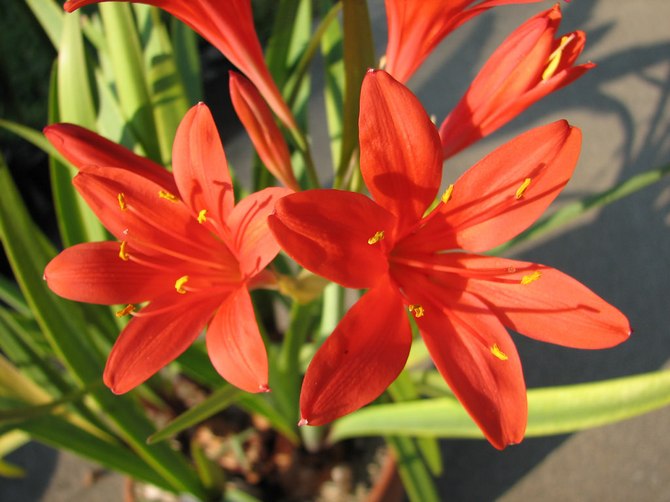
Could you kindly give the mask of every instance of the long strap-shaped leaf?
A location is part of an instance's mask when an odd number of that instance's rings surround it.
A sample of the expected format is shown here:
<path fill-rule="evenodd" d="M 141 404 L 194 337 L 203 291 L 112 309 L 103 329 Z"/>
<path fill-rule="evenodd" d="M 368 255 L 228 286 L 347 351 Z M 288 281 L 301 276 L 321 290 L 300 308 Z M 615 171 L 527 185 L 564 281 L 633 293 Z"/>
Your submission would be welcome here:
<path fill-rule="evenodd" d="M 646 413 L 670 404 L 670 371 L 659 371 L 634 376 L 592 383 L 558 387 L 532 389 L 528 391 L 529 417 L 526 437 L 532 437 L 564 434 L 612 423 Z M 451 438 L 483 438 L 481 432 L 455 398 L 446 397 L 426 400 L 371 406 L 338 420 L 331 432 L 331 440 L 336 441 L 359 436 L 375 436 L 381 434 Z"/>

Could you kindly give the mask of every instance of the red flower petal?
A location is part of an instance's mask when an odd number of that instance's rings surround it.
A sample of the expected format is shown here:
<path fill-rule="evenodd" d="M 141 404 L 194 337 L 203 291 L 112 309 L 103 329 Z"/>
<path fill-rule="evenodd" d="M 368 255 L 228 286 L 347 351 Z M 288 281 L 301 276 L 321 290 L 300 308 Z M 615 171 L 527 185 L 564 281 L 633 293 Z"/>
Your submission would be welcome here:
<path fill-rule="evenodd" d="M 138 156 L 123 146 L 116 144 L 89 130 L 73 124 L 62 123 L 48 126 L 43 130 L 46 137 L 55 148 L 70 162 L 77 168 L 89 166 L 108 167 L 119 167 L 143 176 L 162 186 L 169 191 L 176 192 L 176 186 L 172 175 L 161 166 L 146 158 Z"/>
<path fill-rule="evenodd" d="M 631 332 L 629 321 L 622 313 L 575 279 L 553 268 L 532 263 L 480 256 L 461 261 L 470 270 L 500 270 L 496 277 L 469 280 L 466 289 L 486 301 L 506 326 L 524 335 L 543 341 L 569 347 L 588 349 L 599 349 L 614 346 L 626 340 Z"/>
<path fill-rule="evenodd" d="M 250 297 L 246 288 L 240 288 L 229 295 L 223 302 L 209 325 L 206 336 L 208 354 L 215 368 L 224 379 L 241 389 L 250 392 L 268 391 L 268 366 L 266 350 L 259 331 Z"/>
<path fill-rule="evenodd" d="M 180 261 L 185 264 L 207 262 L 216 264 L 218 268 L 234 282 L 240 279 L 237 260 L 221 241 L 212 237 L 209 230 L 199 223 L 186 206 L 177 198 L 172 200 L 161 195 L 162 187 L 145 178 L 134 173 L 120 169 L 106 168 L 87 168 L 75 177 L 74 184 L 87 203 L 106 227 L 121 241 L 127 241 L 130 249 L 165 260 Z M 120 208 L 118 194 L 123 194 L 125 209 Z"/>
<path fill-rule="evenodd" d="M 386 68 L 388 72 L 401 82 L 407 81 L 414 72 L 438 44 L 451 32 L 472 18 L 495 6 L 510 4 L 533 3 L 540 0 L 484 0 L 470 7 L 474 0 L 385 0 L 388 23 L 388 40 L 386 56 L 387 60 Z"/>
<path fill-rule="evenodd" d="M 572 66 L 583 49 L 585 38 L 582 32 L 570 33 L 558 40 L 553 40 L 561 19 L 560 5 L 556 4 L 553 8 L 540 13 L 519 26 L 496 50 L 487 61 L 462 98 L 440 127 L 440 132 L 445 158 L 450 157 L 477 140 L 490 134 L 540 99 L 571 82 L 595 65 L 590 63 L 577 67 Z"/>
<path fill-rule="evenodd" d="M 314 356 L 305 376 L 300 397 L 301 418 L 311 425 L 321 425 L 353 411 L 377 398 L 397 376 L 404 367 L 412 340 L 411 331 L 402 301 L 395 288 L 387 278 L 383 280 L 364 295 L 347 313 L 334 331 Z"/>
<path fill-rule="evenodd" d="M 197 218 L 206 209 L 206 218 L 212 218 L 219 224 L 223 223 L 232 210 L 234 203 L 232 183 L 226 159 L 215 123 L 207 106 L 201 103 L 191 108 L 179 124 L 173 146 L 173 172 L 181 197 Z"/>
<path fill-rule="evenodd" d="M 310 190 L 285 196 L 277 202 L 274 214 L 269 217 L 268 223 L 282 249 L 304 267 L 326 278 L 350 288 L 370 288 L 388 268 L 386 254 L 393 244 L 396 222 L 394 217 L 367 197 L 357 193 L 335 190 Z M 385 237 L 372 244 L 368 243 L 381 231 Z"/>
<path fill-rule="evenodd" d="M 523 439 L 527 420 L 527 405 L 525 384 L 518 353 L 508 333 L 500 322 L 484 303 L 471 296 L 463 296 L 459 310 L 443 309 L 429 299 L 424 299 L 425 315 L 417 319 L 422 336 L 436 366 L 456 396 L 478 425 L 491 444 L 499 449 L 518 443 Z"/>
<path fill-rule="evenodd" d="M 568 182 L 576 165 L 581 146 L 581 131 L 564 121 L 557 122 L 536 128 L 521 135 L 497 149 L 463 174 L 455 184 L 450 201 L 440 205 L 428 218 L 427 224 L 418 232 L 400 245 L 407 252 L 431 252 L 450 249 L 463 249 L 476 252 L 490 249 L 514 237 L 533 223 L 556 197 Z"/>
<path fill-rule="evenodd" d="M 279 251 L 279 245 L 268 227 L 268 215 L 274 211 L 276 202 L 282 197 L 291 193 L 291 190 L 277 187 L 272 187 L 249 195 L 245 198 L 235 207 L 227 221 L 233 237 L 234 242 L 231 246 L 237 253 L 241 273 L 245 277 L 250 277 L 256 275 L 262 270 L 275 258 Z"/>
<path fill-rule="evenodd" d="M 362 84 L 359 126 L 361 171 L 368 189 L 376 202 L 399 218 L 402 229 L 415 224 L 435 198 L 439 188 L 442 172 L 442 158 L 440 140 L 436 129 L 418 100 L 407 88 L 382 71 L 369 71 Z"/>
<path fill-rule="evenodd" d="M 188 25 L 221 51 L 224 56 L 253 82 L 277 115 L 289 128 L 295 127 L 293 116 L 283 99 L 265 63 L 263 52 L 255 28 L 250 0 L 137 0 L 130 3 L 144 3 L 162 8 Z M 68 0 L 64 5 L 65 10 L 71 12 L 81 7 L 106 0 Z"/>
<path fill-rule="evenodd" d="M 142 383 L 182 353 L 201 333 L 221 300 L 221 296 L 211 295 L 180 295 L 176 292 L 171 292 L 153 301 L 141 311 L 142 317 L 134 317 L 122 332 L 113 347 L 107 362 L 103 377 L 105 383 L 114 393 L 122 394 Z"/>
<path fill-rule="evenodd" d="M 80 244 L 67 248 L 54 258 L 45 268 L 44 277 L 50 289 L 59 296 L 76 301 L 110 305 L 143 302 L 167 292 L 173 288 L 173 281 L 159 274 L 155 269 L 142 266 L 130 261 L 125 261 L 119 258 L 119 244 L 115 242 L 97 242 Z"/>
<path fill-rule="evenodd" d="M 301 190 L 294 175 L 291 163 L 290 153 L 285 139 L 278 127 L 270 110 L 255 86 L 248 79 L 233 71 L 229 71 L 229 77 L 230 92 L 232 103 L 239 118 L 246 130 L 261 160 L 268 170 L 285 186 L 295 191 Z"/>

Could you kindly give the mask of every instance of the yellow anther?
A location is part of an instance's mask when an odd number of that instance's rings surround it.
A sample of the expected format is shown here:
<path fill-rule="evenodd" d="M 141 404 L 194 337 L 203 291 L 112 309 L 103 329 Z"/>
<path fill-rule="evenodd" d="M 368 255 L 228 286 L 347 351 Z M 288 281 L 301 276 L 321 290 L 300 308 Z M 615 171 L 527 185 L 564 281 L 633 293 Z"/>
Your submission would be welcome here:
<path fill-rule="evenodd" d="M 507 355 L 496 345 L 498 344 L 494 344 L 490 349 L 491 353 L 500 360 L 505 361 L 509 359 Z"/>
<path fill-rule="evenodd" d="M 552 77 L 555 73 L 559 65 L 562 55 L 563 51 L 568 44 L 574 39 L 574 34 L 570 35 L 564 35 L 561 39 L 559 46 L 552 52 L 548 58 L 547 62 L 547 66 L 543 72 L 541 79 L 545 81 Z"/>
<path fill-rule="evenodd" d="M 127 209 L 127 205 L 125 201 L 125 194 L 123 193 L 119 193 L 117 197 L 118 202 L 121 210 L 125 210 Z"/>
<path fill-rule="evenodd" d="M 200 210 L 198 215 L 197 220 L 200 224 L 204 223 L 207 219 L 206 217 L 207 211 L 206 209 L 201 209 L 203 210 Z"/>
<path fill-rule="evenodd" d="M 119 256 L 122 260 L 127 261 L 129 260 L 129 256 L 126 250 L 127 245 L 127 241 L 121 241 L 120 246 L 119 252 Z"/>
<path fill-rule="evenodd" d="M 186 294 L 187 291 L 183 288 L 184 284 L 188 282 L 189 278 L 188 276 L 181 276 L 175 283 L 175 288 L 178 294 Z"/>
<path fill-rule="evenodd" d="M 526 178 L 519 188 L 517 190 L 515 194 L 515 197 L 517 200 L 522 199 L 528 187 L 530 186 L 531 182 L 531 178 Z"/>
<path fill-rule="evenodd" d="M 135 310 L 135 306 L 131 304 L 127 304 L 124 308 L 120 310 L 115 313 L 116 317 L 122 317 L 129 314 Z"/>
<path fill-rule="evenodd" d="M 420 305 L 409 304 L 408 308 L 409 312 L 413 314 L 415 318 L 419 318 L 424 316 L 425 312 L 424 308 Z"/>
<path fill-rule="evenodd" d="M 542 276 L 541 272 L 536 270 L 533 273 L 523 276 L 520 282 L 521 285 L 527 285 L 537 280 Z"/>
<path fill-rule="evenodd" d="M 384 239 L 384 231 L 382 230 L 377 232 L 371 237 L 367 241 L 369 245 L 373 245 Z"/>
<path fill-rule="evenodd" d="M 454 184 L 450 184 L 441 197 L 441 201 L 446 204 L 446 203 L 450 201 L 452 197 L 454 189 Z"/>
<path fill-rule="evenodd" d="M 160 190 L 158 194 L 160 198 L 166 199 L 167 200 L 171 202 L 179 202 L 179 201 L 178 197 L 171 193 L 164 190 Z"/>

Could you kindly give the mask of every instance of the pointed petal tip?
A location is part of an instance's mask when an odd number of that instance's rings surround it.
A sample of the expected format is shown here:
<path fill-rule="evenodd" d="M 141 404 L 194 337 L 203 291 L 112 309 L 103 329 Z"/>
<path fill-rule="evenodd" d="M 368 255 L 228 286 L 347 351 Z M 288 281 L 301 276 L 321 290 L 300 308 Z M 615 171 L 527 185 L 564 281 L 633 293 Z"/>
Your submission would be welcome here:
<path fill-rule="evenodd" d="M 271 391 L 270 387 L 266 384 L 260 384 L 259 387 L 259 392 L 263 393 L 267 393 L 271 392 Z"/>
<path fill-rule="evenodd" d="M 300 427 L 304 426 L 309 424 L 308 420 L 304 418 L 301 418 L 298 423 L 297 425 Z"/>

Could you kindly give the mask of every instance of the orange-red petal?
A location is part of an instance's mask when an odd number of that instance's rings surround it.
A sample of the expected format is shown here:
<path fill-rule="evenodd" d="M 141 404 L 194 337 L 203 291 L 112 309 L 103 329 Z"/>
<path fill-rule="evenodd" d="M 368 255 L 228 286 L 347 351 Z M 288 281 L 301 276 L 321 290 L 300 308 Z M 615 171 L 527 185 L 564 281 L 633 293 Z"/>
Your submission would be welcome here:
<path fill-rule="evenodd" d="M 134 317 L 122 332 L 113 347 L 107 362 L 103 377 L 104 382 L 114 393 L 122 394 L 142 383 L 181 354 L 195 340 L 205 327 L 221 300 L 219 295 L 181 295 L 173 291 L 153 301 L 141 311 L 142 317 Z"/>
<path fill-rule="evenodd" d="M 394 285 L 386 277 L 369 291 L 348 311 L 335 330 L 316 353 L 305 375 L 300 398 L 301 419 L 312 425 L 321 425 L 352 412 L 377 398 L 397 376 L 405 365 L 412 339 L 410 326 L 400 297 Z"/>
<path fill-rule="evenodd" d="M 176 191 L 176 187 L 173 177 L 166 169 L 147 158 L 141 157 L 126 148 L 82 127 L 73 124 L 62 123 L 46 126 L 43 131 L 46 137 L 55 148 L 69 161 L 76 167 L 80 169 L 87 166 L 110 167 L 119 167 L 143 176 L 164 187 L 169 191 Z"/>
<path fill-rule="evenodd" d="M 44 277 L 50 289 L 59 296 L 76 301 L 109 305 L 131 303 L 138 303 L 152 299 L 172 289 L 172 281 L 155 270 L 130 261 L 125 261 L 119 257 L 119 242 L 96 242 L 75 245 L 66 249 L 49 262 L 45 269 Z"/>
<path fill-rule="evenodd" d="M 422 336 L 436 366 L 456 396 L 492 445 L 499 449 L 518 443 L 523 439 L 527 420 L 527 404 L 525 383 L 518 354 L 512 340 L 502 324 L 484 303 L 473 297 L 465 296 L 460 309 L 441 309 L 438 304 L 430 303 L 430 299 L 424 300 L 426 314 L 417 320 Z"/>
<path fill-rule="evenodd" d="M 417 98 L 404 86 L 382 71 L 369 71 L 364 78 L 361 93 L 359 128 L 361 173 L 374 200 L 383 207 L 397 216 L 402 230 L 415 224 L 434 200 L 439 188 L 442 172 L 442 158 L 440 140 L 436 129 Z"/>
<path fill-rule="evenodd" d="M 162 187 L 143 177 L 132 172 L 109 168 L 87 168 L 75 177 L 74 184 L 87 203 L 105 226 L 121 241 L 127 241 L 129 248 L 162 260 L 176 260 L 184 263 L 205 261 L 216 264 L 221 273 L 227 275 L 231 281 L 240 280 L 237 260 L 222 241 L 214 238 L 206 228 L 198 222 L 186 205 L 178 199 L 170 200 L 161 195 Z M 123 194 L 125 209 L 121 209 L 117 196 Z"/>
<path fill-rule="evenodd" d="M 388 40 L 386 56 L 386 70 L 398 80 L 402 82 L 406 82 L 438 44 L 450 33 L 461 25 L 474 17 L 495 6 L 510 4 L 533 3 L 540 0 L 485 0 L 471 6 L 475 0 L 385 0 L 388 23 Z"/>
<path fill-rule="evenodd" d="M 396 219 L 368 197 L 358 193 L 328 189 L 324 190 L 310 190 L 289 195 L 279 200 L 275 207 L 275 213 L 268 218 L 269 225 L 282 249 L 304 267 L 328 279 L 348 287 L 357 288 L 370 288 L 388 268 L 387 253 L 393 244 Z M 371 245 L 368 241 L 380 232 L 384 232 L 383 237 Z"/>
<path fill-rule="evenodd" d="M 513 238 L 533 223 L 556 197 L 568 182 L 577 163 L 581 144 L 581 131 L 563 120 L 528 131 L 497 149 L 467 171 L 455 182 L 450 201 L 442 204 L 430 215 L 425 227 L 400 245 L 407 251 L 430 252 L 451 249 L 463 249 L 476 252 L 488 250 Z"/>
<path fill-rule="evenodd" d="M 201 103 L 191 108 L 182 120 L 177 130 L 173 146 L 173 170 L 176 183 L 179 189 L 179 194 L 196 218 L 203 209 L 207 211 L 207 218 L 212 218 L 218 223 L 223 223 L 232 210 L 234 203 L 233 188 L 227 162 L 218 132 L 209 108 L 205 104 Z"/>
<path fill-rule="evenodd" d="M 239 119 L 244 126 L 261 160 L 268 170 L 285 186 L 295 191 L 301 190 L 293 172 L 289 150 L 285 139 L 276 123 L 271 111 L 255 86 L 243 76 L 231 70 L 229 79 L 231 100 Z"/>
<path fill-rule="evenodd" d="M 233 242 L 232 249 L 237 253 L 241 273 L 245 277 L 252 277 L 260 272 L 275 258 L 279 251 L 279 245 L 268 227 L 268 216 L 274 211 L 276 202 L 284 196 L 293 192 L 288 189 L 277 187 L 271 187 L 261 191 L 253 193 L 244 198 L 233 210 L 228 219 L 227 224 L 231 231 Z"/>
<path fill-rule="evenodd" d="M 231 293 L 222 303 L 207 329 L 206 340 L 209 357 L 216 369 L 223 378 L 240 389 L 250 392 L 260 392 L 268 390 L 268 364 L 266 350 L 258 328 L 251 299 L 246 288 L 240 288 Z"/>
<path fill-rule="evenodd" d="M 284 101 L 265 63 L 262 48 L 255 29 L 250 0 L 114 0 L 148 4 L 162 8 L 188 25 L 221 51 L 223 55 L 250 79 L 256 85 L 275 113 L 289 127 L 295 127 L 294 119 L 288 107 Z M 69 13 L 83 6 L 109 0 L 68 0 L 63 6 Z"/>
<path fill-rule="evenodd" d="M 496 277 L 469 280 L 467 290 L 485 300 L 506 326 L 522 334 L 542 341 L 575 348 L 598 349 L 610 347 L 626 341 L 631 332 L 629 321 L 620 311 L 575 279 L 553 268 L 538 264 L 491 257 L 475 256 L 460 262 L 470 270 L 500 270 Z"/>
<path fill-rule="evenodd" d="M 487 136 L 543 97 L 568 84 L 596 65 L 589 63 L 578 66 L 572 65 L 584 48 L 585 35 L 581 32 L 570 33 L 558 40 L 553 40 L 561 19 L 560 4 L 531 18 L 516 29 L 489 58 L 457 105 L 440 127 L 440 135 L 446 159 L 481 138 Z"/>

